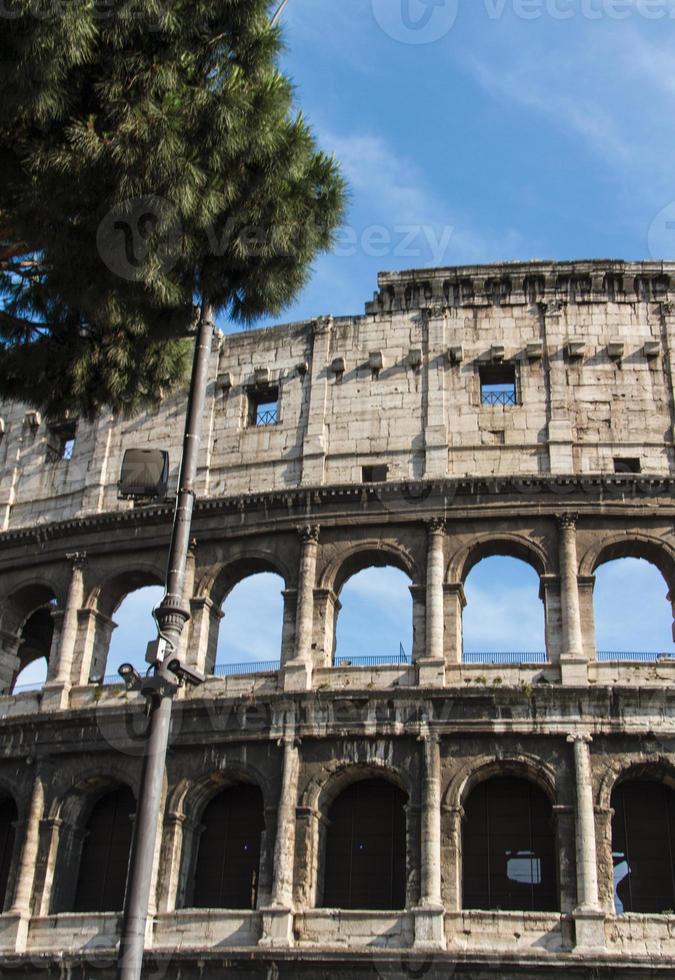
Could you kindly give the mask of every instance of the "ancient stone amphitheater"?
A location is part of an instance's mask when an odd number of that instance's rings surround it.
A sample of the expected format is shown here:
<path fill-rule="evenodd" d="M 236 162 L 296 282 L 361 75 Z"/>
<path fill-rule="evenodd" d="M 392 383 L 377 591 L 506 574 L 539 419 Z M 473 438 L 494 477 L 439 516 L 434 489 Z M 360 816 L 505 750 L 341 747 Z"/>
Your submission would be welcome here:
<path fill-rule="evenodd" d="M 672 976 L 675 969 L 675 659 L 596 651 L 592 598 L 596 568 L 623 556 L 646 558 L 663 573 L 663 603 L 675 597 L 674 474 L 675 264 L 596 261 L 451 268 L 382 275 L 363 316 L 324 319 L 216 338 L 189 574 L 191 617 L 182 655 L 208 679 L 178 697 L 155 868 L 146 976 L 174 978 L 480 978 L 608 978 Z M 49 420 L 20 404 L 1 405 L 0 547 L 0 975 L 88 978 L 112 976 L 140 763 L 144 702 L 105 673 L 116 607 L 134 588 L 162 582 L 182 430 L 182 397 L 141 419 Z M 522 558 L 538 572 L 546 626 L 546 654 L 466 656 L 462 648 L 463 582 L 478 561 L 493 554 Z M 334 658 L 342 585 L 362 568 L 392 564 L 411 578 L 414 640 L 411 657 Z M 267 569 L 284 577 L 284 618 L 279 662 L 213 673 L 221 602 L 244 577 Z M 169 449 L 171 469 L 167 500 L 145 506 L 117 499 L 122 453 L 132 447 Z M 21 690 L 20 669 L 48 656 L 47 682 L 38 690 Z"/>

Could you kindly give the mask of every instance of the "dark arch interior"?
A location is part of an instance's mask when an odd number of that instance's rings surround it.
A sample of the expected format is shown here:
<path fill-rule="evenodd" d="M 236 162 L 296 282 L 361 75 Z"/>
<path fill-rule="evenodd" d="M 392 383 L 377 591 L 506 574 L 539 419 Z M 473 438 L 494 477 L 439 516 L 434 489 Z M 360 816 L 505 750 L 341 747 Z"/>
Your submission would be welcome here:
<path fill-rule="evenodd" d="M 8 893 L 8 886 L 15 841 L 15 827 L 18 816 L 16 805 L 11 798 L 7 797 L 0 800 L 0 912 L 10 905 L 10 897 Z"/>
<path fill-rule="evenodd" d="M 329 811 L 326 844 L 323 907 L 331 908 L 382 910 L 404 909 L 405 905 L 406 861 L 406 796 L 402 790 L 385 780 L 367 779 L 352 784 L 334 801 Z"/>
<path fill-rule="evenodd" d="M 130 788 L 123 786 L 100 797 L 93 807 L 86 825 L 86 833 L 82 848 L 74 905 L 74 912 L 94 912 L 119 911 L 123 909 L 132 833 L 132 817 L 137 806 Z"/>
<path fill-rule="evenodd" d="M 614 811 L 612 822 L 612 847 L 614 871 L 614 899 L 616 912 L 661 913 L 675 908 L 675 862 L 674 858 L 675 806 L 675 791 L 664 783 L 651 779 L 632 779 L 619 784 L 612 793 L 611 806 Z"/>
<path fill-rule="evenodd" d="M 465 909 L 486 909 L 522 911 L 555 911 L 558 907 L 556 876 L 556 855 L 551 804 L 542 790 L 525 778 L 499 776 L 484 781 L 472 791 L 466 803 L 463 830 L 463 904 Z"/>
<path fill-rule="evenodd" d="M 193 908 L 255 909 L 257 901 L 262 832 L 264 828 L 263 799 L 260 790 L 253 785 L 241 784 L 223 790 L 206 805 L 201 821 L 203 829 L 199 842 L 194 881 Z"/>

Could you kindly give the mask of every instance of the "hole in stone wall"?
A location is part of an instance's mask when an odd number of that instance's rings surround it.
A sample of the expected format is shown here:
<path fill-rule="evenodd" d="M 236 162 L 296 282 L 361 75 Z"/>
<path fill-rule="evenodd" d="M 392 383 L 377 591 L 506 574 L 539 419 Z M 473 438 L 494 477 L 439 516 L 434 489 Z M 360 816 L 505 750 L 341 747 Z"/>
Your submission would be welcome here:
<path fill-rule="evenodd" d="M 221 606 L 224 616 L 219 627 L 215 674 L 233 673 L 239 665 L 246 671 L 254 664 L 259 665 L 269 664 L 269 669 L 276 669 L 280 660 L 284 604 L 282 593 L 285 587 L 282 576 L 269 572 L 261 572 L 241 580 L 230 592 Z"/>
<path fill-rule="evenodd" d="M 505 406 L 515 406 L 517 402 L 516 379 L 516 370 L 515 365 L 506 363 L 494 365 L 481 365 L 479 369 L 481 392 L 481 404 L 488 406 L 500 405 Z"/>
<path fill-rule="evenodd" d="M 357 573 L 347 580 L 340 592 L 339 599 L 342 606 L 337 617 L 334 665 L 366 666 L 380 662 L 409 662 L 412 650 L 412 599 L 409 588 L 411 584 L 409 577 L 397 568 L 386 566 L 377 568 L 371 567 Z"/>
<path fill-rule="evenodd" d="M 668 588 L 660 571 L 646 559 L 627 557 L 610 561 L 599 566 L 595 572 L 594 607 L 596 645 L 598 652 L 636 651 L 675 654 L 672 633 L 672 610 L 666 595 Z"/>

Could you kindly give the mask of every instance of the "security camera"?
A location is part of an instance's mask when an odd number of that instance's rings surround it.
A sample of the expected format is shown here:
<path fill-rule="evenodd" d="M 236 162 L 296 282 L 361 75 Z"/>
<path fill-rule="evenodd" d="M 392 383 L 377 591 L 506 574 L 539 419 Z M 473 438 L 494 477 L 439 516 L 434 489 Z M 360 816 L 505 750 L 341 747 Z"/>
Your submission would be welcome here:
<path fill-rule="evenodd" d="M 128 663 L 124 663 L 118 667 L 118 672 L 123 680 L 127 690 L 136 690 L 141 682 L 141 676 L 132 664 Z"/>
<path fill-rule="evenodd" d="M 196 686 L 203 683 L 205 679 L 204 675 L 195 669 L 183 663 L 177 659 L 173 659 L 167 665 L 167 669 L 172 673 L 176 675 L 181 682 L 194 686 Z"/>

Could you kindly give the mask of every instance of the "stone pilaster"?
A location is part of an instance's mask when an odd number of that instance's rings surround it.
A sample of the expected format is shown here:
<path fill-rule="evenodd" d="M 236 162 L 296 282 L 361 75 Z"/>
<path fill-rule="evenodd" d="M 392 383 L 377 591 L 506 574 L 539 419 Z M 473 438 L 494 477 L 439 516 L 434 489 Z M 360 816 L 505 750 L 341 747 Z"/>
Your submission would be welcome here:
<path fill-rule="evenodd" d="M 285 690 L 305 690 L 310 688 L 313 666 L 312 643 L 314 616 L 314 592 L 319 532 L 318 526 L 307 525 L 298 529 L 301 541 L 301 550 L 299 571 L 294 656 L 286 665 L 283 673 Z"/>
<path fill-rule="evenodd" d="M 69 692 L 72 684 L 78 628 L 78 612 L 84 603 L 84 584 L 83 571 L 86 560 L 86 553 L 70 553 L 65 556 L 71 563 L 71 574 L 60 626 L 53 665 L 50 658 L 48 679 L 43 692 L 42 709 L 59 709 L 68 707 Z"/>
<path fill-rule="evenodd" d="M 424 433 L 425 449 L 425 478 L 445 478 L 448 474 L 449 463 L 448 422 L 446 408 L 445 380 L 446 362 L 445 321 L 445 310 L 441 307 L 433 307 L 425 311 L 428 345 L 428 355 L 426 360 L 427 386 L 428 392 Z"/>
<path fill-rule="evenodd" d="M 570 734 L 567 739 L 574 747 L 576 794 L 576 849 L 577 907 L 574 911 L 577 950 L 601 949 L 605 947 L 604 916 L 599 903 L 595 823 L 592 784 L 592 775 L 589 746 L 592 740 L 589 734 Z"/>
<path fill-rule="evenodd" d="M 562 683 L 575 685 L 588 683 L 587 661 L 584 655 L 578 582 L 578 563 L 576 541 L 576 516 L 569 514 L 564 514 L 559 517 L 559 558 L 561 597 L 562 645 L 560 658 Z"/>
<path fill-rule="evenodd" d="M 443 686 L 445 678 L 444 639 L 444 599 L 443 584 L 445 567 L 444 554 L 445 524 L 441 519 L 433 519 L 428 524 L 427 576 L 426 587 L 426 648 L 424 658 L 418 661 L 419 681 L 420 686 Z"/>
<path fill-rule="evenodd" d="M 324 473 L 327 450 L 326 439 L 326 408 L 328 392 L 328 376 L 329 354 L 333 323 L 332 317 L 320 317 L 313 323 L 311 366 L 308 379 L 309 393 L 308 419 L 303 441 L 302 475 L 301 482 L 304 486 L 321 485 L 324 481 Z"/>
<path fill-rule="evenodd" d="M 444 913 L 441 886 L 441 773 L 440 746 L 438 736 L 427 731 L 421 737 L 424 753 L 423 795 L 421 829 L 421 894 L 420 907 L 415 910 L 415 945 L 430 948 L 444 948 Z"/>
<path fill-rule="evenodd" d="M 111 636 L 117 624 L 109 617 L 95 609 L 87 607 L 77 610 L 78 627 L 74 659 L 73 684 L 85 684 L 97 682 L 105 676 L 107 659 Z"/>
<path fill-rule="evenodd" d="M 283 767 L 274 852 L 274 873 L 271 906 L 263 912 L 263 933 L 259 945 L 288 947 L 293 944 L 293 881 L 295 858 L 296 820 L 299 768 L 299 751 L 292 708 L 287 717 L 283 740 Z"/>
<path fill-rule="evenodd" d="M 44 790 L 40 773 L 36 772 L 28 811 L 22 828 L 23 834 L 16 884 L 12 905 L 9 912 L 17 918 L 16 939 L 16 952 L 23 952 L 26 948 L 32 901 L 40 840 L 40 827 L 44 809 Z"/>

